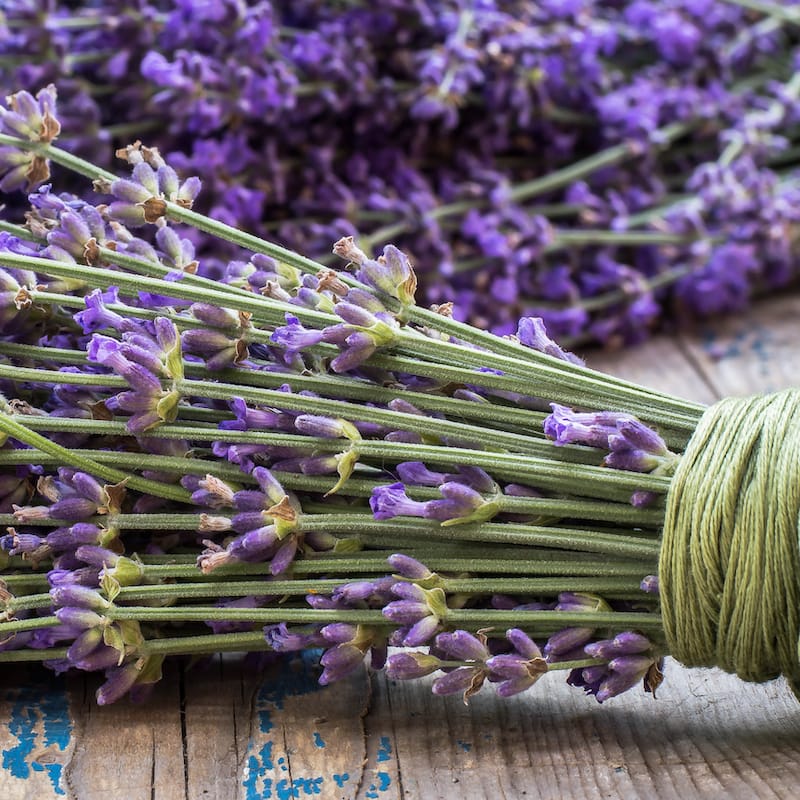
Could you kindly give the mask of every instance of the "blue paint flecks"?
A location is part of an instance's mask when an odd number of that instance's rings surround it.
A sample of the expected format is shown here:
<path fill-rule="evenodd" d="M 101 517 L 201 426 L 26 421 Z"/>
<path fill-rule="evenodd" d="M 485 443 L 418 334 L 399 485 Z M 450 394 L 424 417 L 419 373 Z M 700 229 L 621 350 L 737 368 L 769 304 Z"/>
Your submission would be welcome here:
<path fill-rule="evenodd" d="M 382 736 L 379 743 L 377 755 L 377 759 L 378 763 L 390 760 L 392 753 L 391 743 L 389 737 L 385 736 Z"/>
<path fill-rule="evenodd" d="M 345 773 L 341 774 L 333 774 L 332 777 L 333 780 L 339 788 L 343 787 L 345 782 L 346 782 L 350 779 L 349 773 Z"/>
<path fill-rule="evenodd" d="M 384 772 L 379 772 L 375 774 L 378 781 L 377 788 L 379 792 L 383 792 L 387 790 L 391 784 L 391 779 L 388 773 Z"/>
<path fill-rule="evenodd" d="M 256 705 L 259 723 L 259 728 L 262 733 L 268 733 L 274 726 L 272 719 L 272 713 L 276 710 L 283 710 L 285 697 L 301 695 L 320 690 L 315 667 L 318 662 L 321 650 L 309 650 L 303 652 L 300 658 L 295 660 L 283 670 L 278 680 L 263 684 L 258 691 L 256 698 Z"/>
<path fill-rule="evenodd" d="M 16 744 L 2 751 L 2 768 L 15 778 L 27 779 L 32 772 L 43 772 L 48 776 L 55 794 L 65 794 L 62 784 L 63 764 L 59 762 L 59 756 L 69 747 L 72 729 L 69 713 L 67 696 L 62 681 L 53 681 L 46 683 L 34 683 L 22 688 L 15 688 L 6 693 L 5 700 L 12 703 L 8 725 L 9 733 L 16 738 Z"/>
<path fill-rule="evenodd" d="M 465 742 L 457 738 L 456 743 L 464 752 L 469 752 L 473 745 L 469 742 Z"/>
<path fill-rule="evenodd" d="M 314 732 L 313 736 L 313 740 L 316 747 L 321 748 L 325 748 L 325 742 L 319 732 Z"/>

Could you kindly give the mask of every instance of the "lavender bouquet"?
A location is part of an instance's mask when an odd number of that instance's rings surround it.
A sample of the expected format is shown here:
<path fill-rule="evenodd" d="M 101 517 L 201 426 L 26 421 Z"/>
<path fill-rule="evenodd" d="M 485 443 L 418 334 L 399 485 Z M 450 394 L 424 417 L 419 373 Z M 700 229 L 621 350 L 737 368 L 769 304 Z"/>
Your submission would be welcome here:
<path fill-rule="evenodd" d="M 3 563 L 0 662 L 40 661 L 55 670 L 101 672 L 98 703 L 145 695 L 168 657 L 236 651 L 275 653 L 321 648 L 321 684 L 341 679 L 364 662 L 403 680 L 434 674 L 433 692 L 469 696 L 489 682 L 503 697 L 522 692 L 553 670 L 602 702 L 641 683 L 655 693 L 665 654 L 690 664 L 718 664 L 748 680 L 798 679 L 798 546 L 800 399 L 797 392 L 720 403 L 710 409 L 594 372 L 549 338 L 540 318 L 523 317 L 514 335 L 501 337 L 454 320 L 449 302 L 428 309 L 415 304 L 416 276 L 407 256 L 391 244 L 372 259 L 347 236 L 333 246 L 343 268 L 335 270 L 193 210 L 200 180 L 179 178 L 157 150 L 134 143 L 117 153 L 133 169 L 120 178 L 52 144 L 60 128 L 52 86 L 34 95 L 19 91 L 0 112 L 0 151 L 6 187 L 33 183 L 25 225 L 1 223 L 0 470 Z M 203 276 L 190 235 L 197 230 L 249 251 L 248 258 L 227 260 L 216 281 Z M 52 163 L 93 181 L 95 200 L 53 190 L 48 181 Z"/>
<path fill-rule="evenodd" d="M 769 0 L 387 0 L 378 4 L 308 0 L 93 0 L 86 2 L 6 0 L 0 13 L 0 87 L 36 90 L 52 82 L 63 95 L 62 140 L 67 150 L 109 168 L 113 150 L 140 136 L 159 148 L 173 167 L 204 180 L 197 210 L 327 263 L 332 242 L 349 235 L 370 258 L 391 242 L 414 255 L 421 304 L 455 302 L 454 316 L 501 334 L 514 334 L 519 317 L 538 316 L 560 342 L 596 341 L 612 346 L 640 340 L 659 324 L 744 309 L 753 294 L 785 286 L 798 278 L 798 20 L 796 5 Z M 186 232 L 198 251 L 201 275 L 220 280 L 229 260 L 249 257 L 208 231 Z M 85 182 L 62 184 L 91 204 Z M 16 203 L 15 218 L 22 222 L 23 203 Z"/>

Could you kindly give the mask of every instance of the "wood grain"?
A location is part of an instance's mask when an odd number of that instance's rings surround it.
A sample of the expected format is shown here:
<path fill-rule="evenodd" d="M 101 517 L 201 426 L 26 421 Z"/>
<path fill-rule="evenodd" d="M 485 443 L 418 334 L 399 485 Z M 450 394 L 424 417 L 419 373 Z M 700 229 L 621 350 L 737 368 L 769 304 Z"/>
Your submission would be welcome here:
<path fill-rule="evenodd" d="M 791 798 L 800 782 L 800 708 L 783 681 L 751 686 L 716 670 L 688 670 L 671 661 L 657 699 L 634 691 L 600 706 L 551 673 L 533 691 L 505 702 L 488 690 L 477 694 L 466 707 L 459 698 L 434 698 L 426 681 L 405 684 L 363 671 L 332 687 L 317 686 L 318 669 L 309 656 L 264 667 L 225 655 L 187 669 L 173 664 L 148 705 L 137 707 L 125 701 L 105 709 L 94 706 L 95 679 L 58 680 L 38 669 L 2 669 L 0 744 L 0 799 L 5 800 L 95 800 L 122 797 L 140 800 L 250 800 L 315 797 L 342 800 L 394 800 L 436 797 L 543 799 L 653 798 L 659 800 Z M 788 296 L 762 305 L 746 318 L 731 319 L 618 354 L 588 354 L 589 365 L 706 404 L 720 396 L 778 389 L 799 382 L 800 297 Z"/>

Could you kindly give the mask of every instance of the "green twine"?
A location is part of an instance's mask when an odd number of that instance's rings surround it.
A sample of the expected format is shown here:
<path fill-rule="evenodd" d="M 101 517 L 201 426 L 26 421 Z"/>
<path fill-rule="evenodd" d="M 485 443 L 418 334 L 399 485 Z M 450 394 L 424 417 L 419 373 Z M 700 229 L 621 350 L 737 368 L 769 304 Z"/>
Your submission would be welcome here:
<path fill-rule="evenodd" d="M 667 499 L 666 517 L 659 566 L 659 582 L 664 630 L 671 655 L 688 666 L 717 666 L 747 681 L 763 682 L 784 674 L 800 698 L 800 654 L 797 647 L 800 624 L 800 555 L 798 541 L 800 505 L 800 390 L 787 390 L 774 395 L 726 399 L 706 410 L 678 466 Z"/>

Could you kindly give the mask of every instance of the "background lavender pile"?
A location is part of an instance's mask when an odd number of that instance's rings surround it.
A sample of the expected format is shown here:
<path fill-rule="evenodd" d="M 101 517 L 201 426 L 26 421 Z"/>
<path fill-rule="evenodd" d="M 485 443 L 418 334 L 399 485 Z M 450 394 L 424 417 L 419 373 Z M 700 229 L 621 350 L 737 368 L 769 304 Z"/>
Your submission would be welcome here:
<path fill-rule="evenodd" d="M 0 37 L 0 86 L 36 90 L 53 81 L 60 87 L 64 147 L 106 166 L 113 148 L 139 136 L 164 151 L 181 174 L 198 174 L 206 186 L 198 207 L 233 225 L 260 233 L 318 258 L 328 258 L 331 241 L 354 234 L 367 252 L 392 240 L 414 258 L 424 303 L 455 301 L 457 315 L 502 333 L 514 332 L 518 316 L 537 314 L 564 340 L 636 341 L 661 321 L 741 309 L 754 292 L 786 285 L 797 276 L 796 230 L 800 197 L 793 168 L 798 115 L 797 16 L 790 5 L 749 0 L 679 0 L 500 2 L 401 0 L 380 3 L 262 2 L 97 2 L 78 4 L 9 0 Z M 193 234 L 204 274 L 218 276 L 233 250 L 207 235 Z"/>

